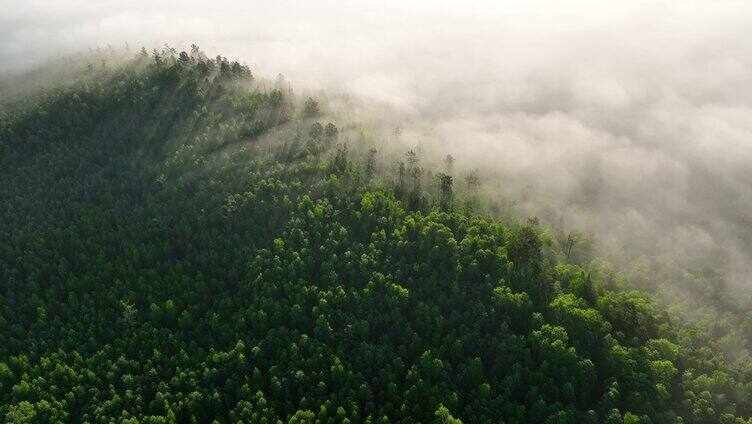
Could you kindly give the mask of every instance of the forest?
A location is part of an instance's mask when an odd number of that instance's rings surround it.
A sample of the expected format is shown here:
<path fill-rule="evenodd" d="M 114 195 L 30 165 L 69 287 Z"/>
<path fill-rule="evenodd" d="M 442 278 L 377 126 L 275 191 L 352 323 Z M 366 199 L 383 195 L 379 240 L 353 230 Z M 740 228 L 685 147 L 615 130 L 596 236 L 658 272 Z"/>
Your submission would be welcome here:
<path fill-rule="evenodd" d="M 93 53 L 62 82 L 36 86 L 33 94 L 4 104 L 0 113 L 0 417 L 7 423 L 246 423 L 477 423 L 752 423 L 752 361 L 723 349 L 723 337 L 750 343 L 752 317 L 732 304 L 721 310 L 725 320 L 689 321 L 671 313 L 671 304 L 649 282 L 669 278 L 657 268 L 643 267 L 639 279 L 589 251 L 587 242 L 552 228 L 535 217 L 502 217 L 476 188 L 480 175 L 459 173 L 450 154 L 441 169 L 423 163 L 420 148 L 406 148 L 395 154 L 356 135 L 359 129 L 328 114 L 325 100 L 295 94 L 285 80 L 262 81 L 245 64 L 218 56 L 210 59 L 195 45 L 190 51 L 144 49 L 123 60 Z M 734 297 L 708 279 L 699 286 L 718 300 Z"/>

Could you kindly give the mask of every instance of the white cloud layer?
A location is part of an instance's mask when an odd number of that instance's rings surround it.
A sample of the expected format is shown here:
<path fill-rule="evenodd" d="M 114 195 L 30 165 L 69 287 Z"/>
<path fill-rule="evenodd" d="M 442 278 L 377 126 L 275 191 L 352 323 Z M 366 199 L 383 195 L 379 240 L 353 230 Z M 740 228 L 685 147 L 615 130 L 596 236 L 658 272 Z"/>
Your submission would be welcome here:
<path fill-rule="evenodd" d="M 165 43 L 181 46 L 195 43 L 211 52 L 241 58 L 263 75 L 285 74 L 295 85 L 339 90 L 388 103 L 415 125 L 410 135 L 458 158 L 458 163 L 477 167 L 509 194 L 523 199 L 532 212 L 545 203 L 557 209 L 574 225 L 596 233 L 607 243 L 634 244 L 687 257 L 719 249 L 728 257 L 731 280 L 741 287 L 752 287 L 752 24 L 752 3 L 745 1 L 643 1 L 621 2 L 582 1 L 560 2 L 538 1 L 473 2 L 431 1 L 390 1 L 158 2 L 138 0 L 126 2 L 48 1 L 4 2 L 0 16 L 0 72 L 22 68 L 44 59 L 107 44 L 151 47 Z"/>

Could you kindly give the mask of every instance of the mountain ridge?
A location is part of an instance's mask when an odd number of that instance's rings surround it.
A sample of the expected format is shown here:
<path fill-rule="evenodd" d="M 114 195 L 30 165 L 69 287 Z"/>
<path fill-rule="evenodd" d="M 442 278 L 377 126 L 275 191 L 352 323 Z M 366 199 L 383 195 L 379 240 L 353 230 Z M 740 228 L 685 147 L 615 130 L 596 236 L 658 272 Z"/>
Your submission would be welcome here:
<path fill-rule="evenodd" d="M 752 412 L 752 368 L 731 368 L 708 332 L 672 322 L 655 298 L 634 288 L 606 263 L 574 264 L 536 219 L 502 224 L 457 203 L 460 194 L 449 172 L 439 173 L 436 187 L 429 187 L 419 152 L 409 151 L 395 173 L 387 171 L 370 145 L 352 145 L 315 99 L 296 99 L 288 90 L 255 86 L 249 69 L 237 62 L 167 49 L 150 56 L 145 52 L 113 69 L 95 70 L 82 82 L 42 95 L 28 108 L 7 112 L 0 122 L 3 185 L 0 324 L 9 330 L 0 336 L 0 413 L 10 422 L 278 422 L 428 422 L 748 422 Z"/>

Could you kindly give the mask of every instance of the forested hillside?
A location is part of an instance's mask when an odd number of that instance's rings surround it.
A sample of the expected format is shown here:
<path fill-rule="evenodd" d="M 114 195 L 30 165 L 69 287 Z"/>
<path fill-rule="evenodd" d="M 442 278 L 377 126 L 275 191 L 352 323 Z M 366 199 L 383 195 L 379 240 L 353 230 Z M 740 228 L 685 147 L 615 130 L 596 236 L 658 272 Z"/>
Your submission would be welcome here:
<path fill-rule="evenodd" d="M 638 290 L 604 261 L 575 264 L 567 250 L 535 219 L 501 222 L 474 212 L 472 202 L 460 202 L 452 170 L 424 170 L 418 152 L 408 150 L 394 172 L 381 163 L 377 148 L 354 144 L 315 98 L 295 98 L 285 84 L 256 83 L 248 67 L 221 57 L 209 59 L 195 47 L 190 54 L 167 49 L 119 63 L 93 62 L 71 81 L 5 108 L 0 119 L 0 416 L 7 422 L 181 422 L 343 422 L 752 423 L 752 363 L 730 363 L 709 330 L 672 321 L 656 297 Z"/>

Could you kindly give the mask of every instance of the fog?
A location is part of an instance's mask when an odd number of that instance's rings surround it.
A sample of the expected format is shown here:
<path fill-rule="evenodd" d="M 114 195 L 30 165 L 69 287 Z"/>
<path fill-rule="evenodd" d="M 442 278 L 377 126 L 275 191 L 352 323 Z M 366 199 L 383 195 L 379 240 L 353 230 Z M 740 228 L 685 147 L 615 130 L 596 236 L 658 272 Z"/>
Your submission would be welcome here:
<path fill-rule="evenodd" d="M 181 48 L 195 42 L 210 53 L 243 59 L 258 74 L 271 77 L 282 72 L 294 86 L 324 93 L 346 93 L 390 110 L 388 117 L 370 117 L 393 121 L 404 129 L 398 141 L 407 146 L 421 145 L 429 157 L 455 156 L 458 169 L 479 169 L 485 193 L 515 200 L 521 211 L 591 233 L 610 254 L 662 256 L 691 265 L 711 258 L 732 286 L 752 292 L 752 86 L 752 4 L 746 1 L 565 2 L 524 1 L 467 3 L 458 1 L 318 2 L 140 2 L 37 1 L 4 3 L 0 17 L 0 72 L 15 73 L 46 60 L 89 48 L 159 46 L 166 42 Z"/>

